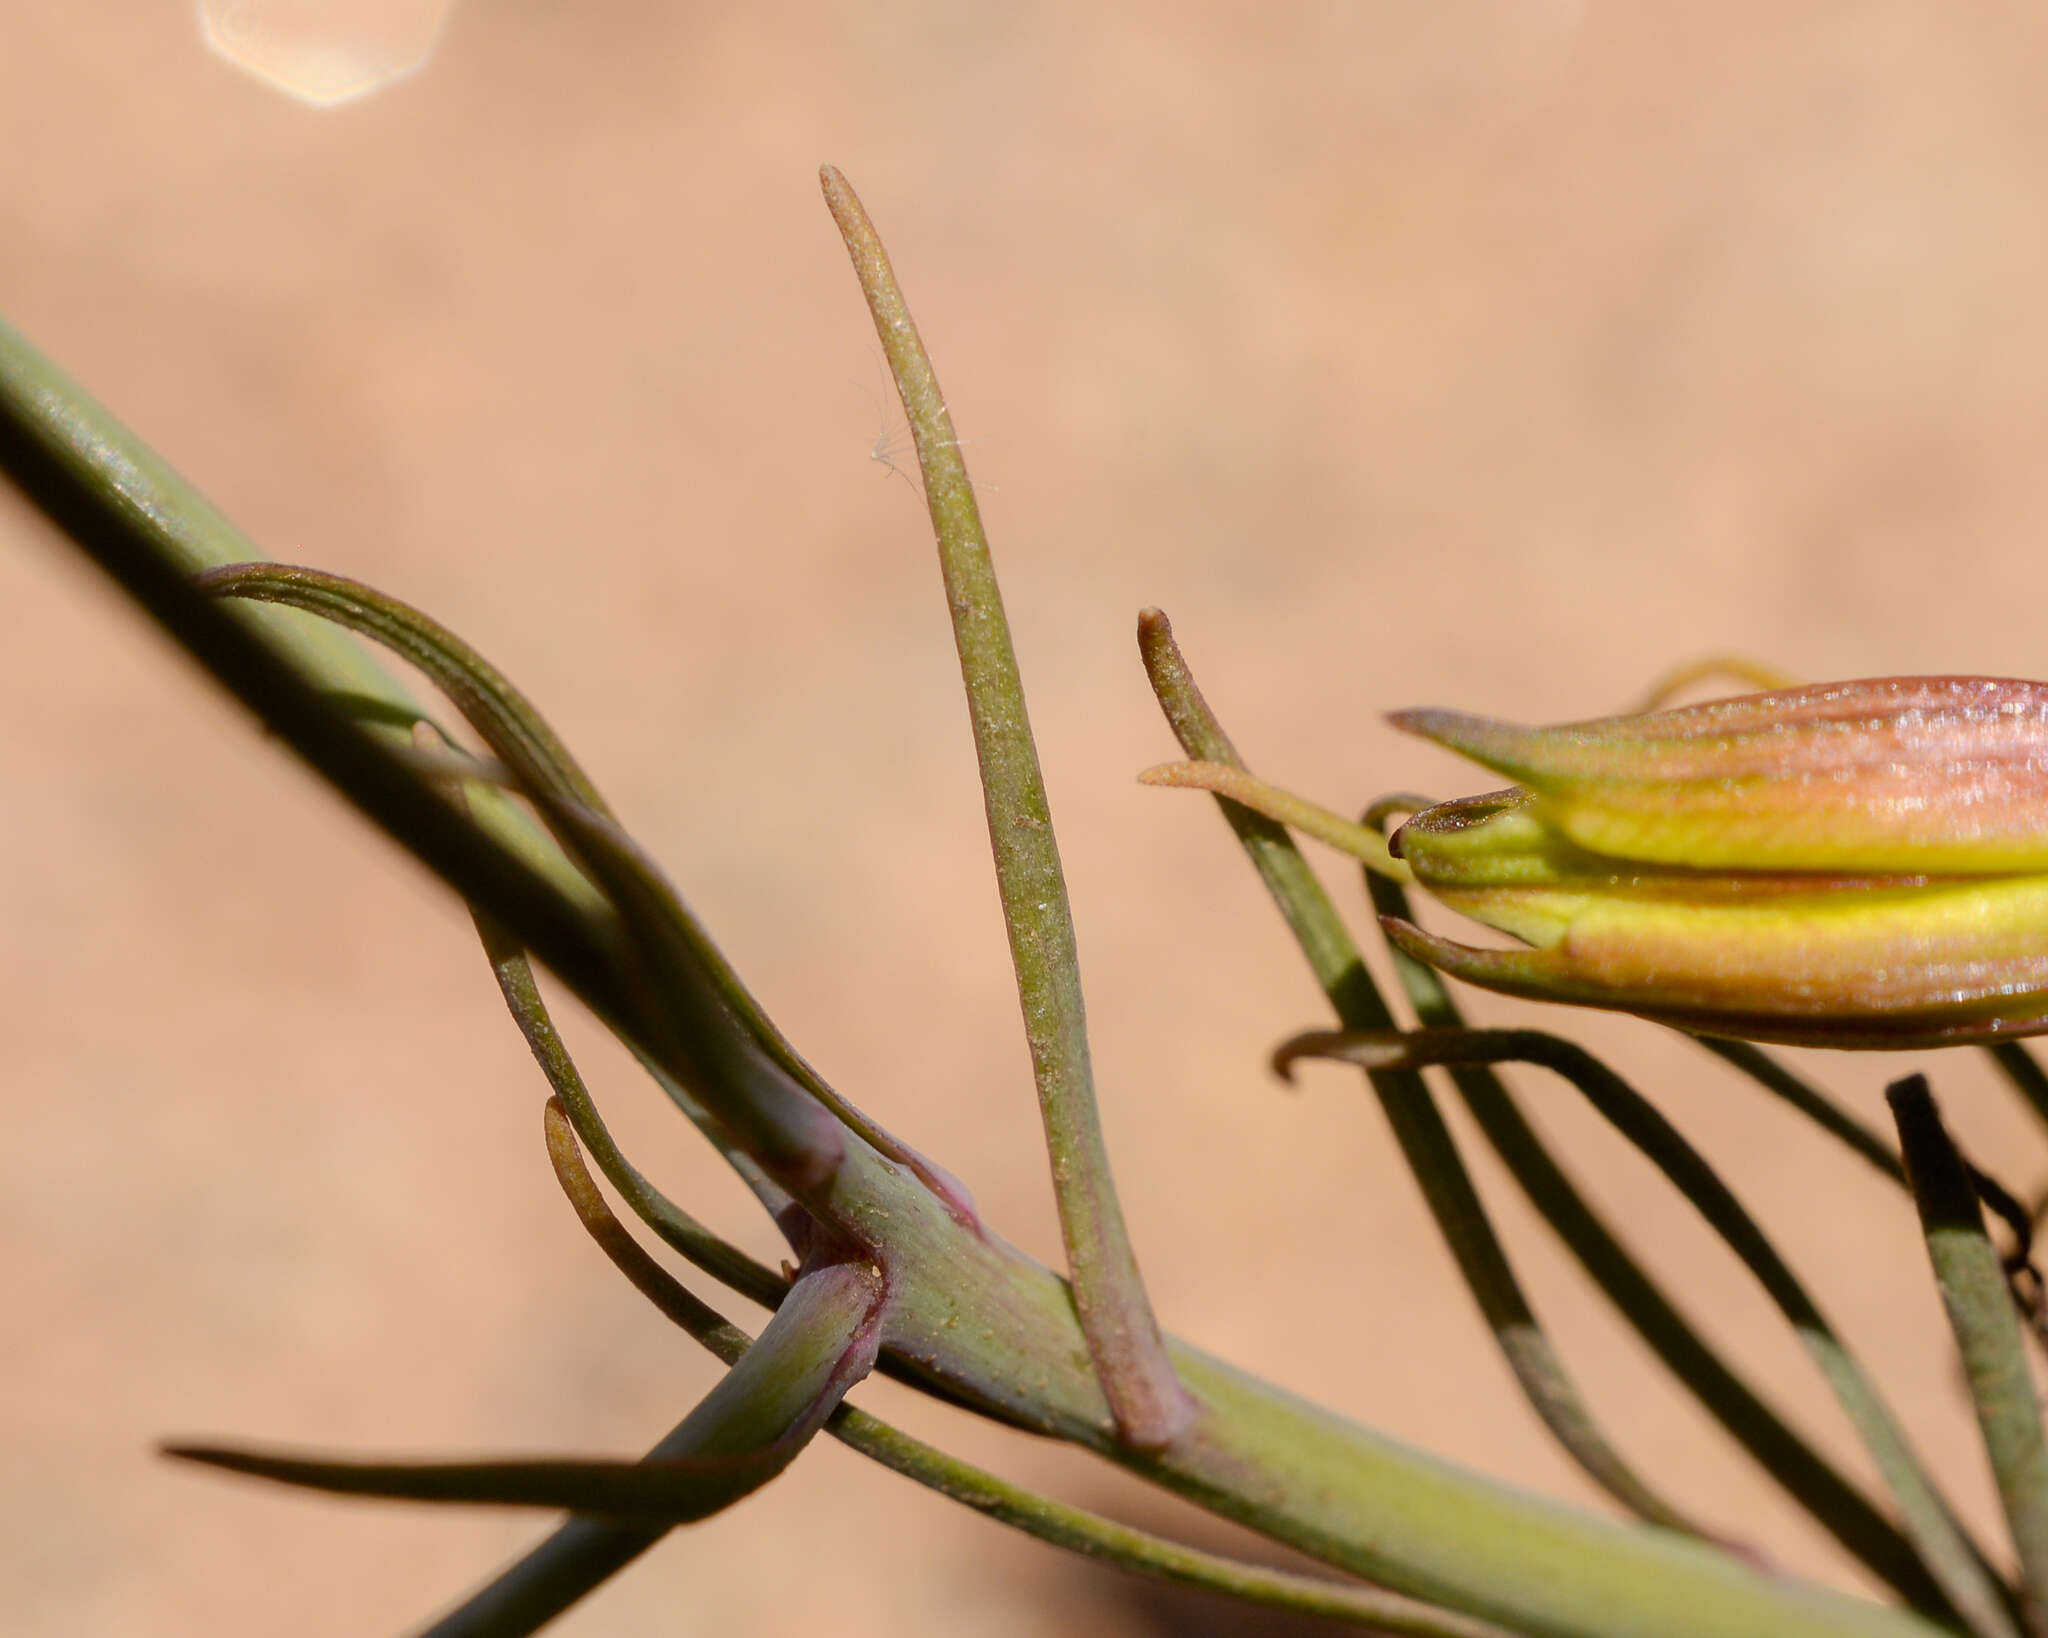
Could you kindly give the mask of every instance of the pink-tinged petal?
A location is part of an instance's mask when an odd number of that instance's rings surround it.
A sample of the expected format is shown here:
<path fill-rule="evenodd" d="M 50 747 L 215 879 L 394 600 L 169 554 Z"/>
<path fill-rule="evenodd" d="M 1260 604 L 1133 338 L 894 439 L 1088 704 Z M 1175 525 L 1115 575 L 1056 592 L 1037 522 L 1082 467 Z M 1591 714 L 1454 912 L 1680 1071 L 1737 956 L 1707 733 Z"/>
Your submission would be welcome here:
<path fill-rule="evenodd" d="M 1541 820 L 1578 847 L 1619 859 L 1690 868 L 1883 874 L 1992 874 L 2048 868 L 2048 684 L 2005 679 L 1939 677 L 1874 679 L 1786 690 L 1672 710 L 1537 729 L 1436 709 L 1395 713 L 1392 723 L 1456 750 L 1530 787 Z"/>

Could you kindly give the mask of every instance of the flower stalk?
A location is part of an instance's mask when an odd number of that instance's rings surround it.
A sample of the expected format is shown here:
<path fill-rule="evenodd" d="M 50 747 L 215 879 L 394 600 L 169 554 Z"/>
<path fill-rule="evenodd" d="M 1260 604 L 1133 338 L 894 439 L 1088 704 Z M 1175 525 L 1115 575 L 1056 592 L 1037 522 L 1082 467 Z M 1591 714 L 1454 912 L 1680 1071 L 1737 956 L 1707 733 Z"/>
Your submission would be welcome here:
<path fill-rule="evenodd" d="M 2023 1615 L 2031 1638 L 2048 1638 L 2048 1437 L 2044 1437 L 2042 1403 L 2034 1384 L 2019 1321 L 2000 1260 L 1985 1228 L 1970 1170 L 1948 1134 L 1924 1076 L 1903 1077 L 1887 1089 L 1936 1280 L 1956 1338 L 1991 1467 L 2021 1566 Z"/>

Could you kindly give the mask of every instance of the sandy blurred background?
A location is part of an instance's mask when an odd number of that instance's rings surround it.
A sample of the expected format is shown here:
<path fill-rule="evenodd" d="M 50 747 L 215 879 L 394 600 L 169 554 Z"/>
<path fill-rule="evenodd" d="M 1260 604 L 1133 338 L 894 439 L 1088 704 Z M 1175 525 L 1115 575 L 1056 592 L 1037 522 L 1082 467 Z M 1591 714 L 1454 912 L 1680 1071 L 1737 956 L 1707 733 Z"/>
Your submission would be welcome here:
<path fill-rule="evenodd" d="M 1157 601 L 1257 764 L 1344 807 L 1387 788 L 1472 789 L 1473 776 L 1377 723 L 1383 708 L 1437 702 L 1542 719 L 1611 709 L 1674 659 L 1738 648 L 1815 677 L 1942 669 L 2041 674 L 2048 389 L 2048 11 L 2030 5 L 1518 3 L 727 8 L 468 0 L 418 77 L 327 113 L 290 103 L 204 51 L 189 4 L 14 7 L 0 32 L 0 306 L 280 556 L 349 571 L 438 612 L 529 688 L 674 874 L 787 1030 L 845 1091 L 967 1178 L 996 1224 L 1044 1257 L 1058 1245 L 928 535 L 916 495 L 869 456 L 899 422 L 813 171 L 829 157 L 863 190 L 905 277 L 985 493 L 1077 903 L 1108 1128 L 1145 1265 L 1175 1330 L 1409 1440 L 1584 1505 L 1600 1505 L 1525 1413 L 1357 1084 L 1331 1070 L 1284 1096 L 1261 1067 L 1270 1042 L 1323 1016 L 1303 968 L 1207 803 L 1131 782 L 1171 750 L 1133 658 L 1133 611 Z M 151 1441 L 193 1432 L 373 1450 L 639 1450 L 708 1386 L 715 1368 L 603 1268 L 557 1199 L 540 1151 L 539 1087 L 455 905 L 282 759 L 18 505 L 0 498 L 0 1014 L 8 1060 L 0 1186 L 0 1603 L 18 1635 L 402 1631 L 541 1532 L 540 1519 L 314 1501 L 159 1464 Z M 825 1445 L 767 1493 L 668 1544 L 565 1621 L 564 1633 L 1040 1635 L 1204 1630 Z M 1680 1041 L 1612 1019 L 1587 1027 L 1730 1173 L 1870 1357 L 1980 1524 L 1993 1514 L 1918 1247 L 1900 1203 Z M 1854 1585 L 1837 1557 L 1664 1381 L 1477 1156 L 1531 1290 L 1625 1450 L 1701 1510 L 1809 1572 Z M 1553 1084 L 1524 1078 L 1545 1125 L 1699 1317 L 1861 1473 L 1823 1388 L 1728 1257 Z M 772 1234 L 657 1095 L 583 1029 L 588 1068 L 630 1151 L 673 1192 L 769 1256 Z M 857 1397 L 1015 1475 L 1139 1517 L 1162 1516 L 1104 1470 L 871 1385 Z M 1956 1124 L 2019 1187 L 2048 1169 L 2012 1103 L 1962 1057 L 1938 1071 Z M 1896 1061 L 1814 1059 L 1868 1113 Z"/>

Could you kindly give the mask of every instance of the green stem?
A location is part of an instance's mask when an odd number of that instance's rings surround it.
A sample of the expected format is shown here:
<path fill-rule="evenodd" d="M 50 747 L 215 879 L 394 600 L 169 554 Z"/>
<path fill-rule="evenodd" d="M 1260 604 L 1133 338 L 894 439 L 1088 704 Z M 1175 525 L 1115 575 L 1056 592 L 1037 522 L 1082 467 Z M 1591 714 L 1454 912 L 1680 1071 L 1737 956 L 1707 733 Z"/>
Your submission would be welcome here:
<path fill-rule="evenodd" d="M 539 846 L 507 818 L 490 826 L 455 811 L 412 762 L 409 733 L 367 725 L 334 702 L 337 694 L 385 696 L 360 653 L 344 641 L 345 664 L 301 627 L 237 620 L 189 585 L 186 567 L 210 544 L 217 557 L 244 545 L 238 534 L 216 541 L 205 535 L 215 516 L 182 485 L 165 481 L 160 463 L 140 457 L 135 440 L 5 327 L 0 325 L 0 471 L 300 758 L 471 902 L 500 903 L 573 986 L 598 994 L 614 989 L 627 962 L 615 923 L 568 883 L 582 880 L 553 845 Z"/>
<path fill-rule="evenodd" d="M 193 486 L 13 328 L 0 320 L 0 467 L 66 530 L 60 511 L 86 528 L 118 530 L 144 542 L 164 570 L 186 575 L 262 556 L 255 544 Z M 372 737 L 390 748 L 404 747 L 421 710 L 404 688 L 353 642 L 321 622 L 286 611 L 259 610 L 248 614 L 272 653 L 288 658 L 333 701 L 346 700 Z M 476 816 L 485 831 L 585 908 L 597 908 L 591 889 L 548 835 L 505 793 L 479 789 Z"/>
<path fill-rule="evenodd" d="M 835 1412 L 826 1429 L 847 1446 L 907 1478 L 1037 1539 L 1137 1574 L 1296 1614 L 1315 1615 L 1415 1638 L 1509 1638 L 1502 1629 L 1391 1594 L 1268 1569 L 1182 1546 L 1021 1488 L 917 1439 L 848 1403 Z M 731 1365 L 743 1354 L 751 1339 L 687 1290 L 640 1246 L 607 1207 L 576 1151 L 567 1112 L 550 1110 L 549 1145 L 557 1176 L 580 1219 L 608 1258 L 652 1304 L 715 1355 Z"/>
<path fill-rule="evenodd" d="M 870 309 L 914 435 L 966 692 L 999 888 L 1050 1158 L 1056 1202 L 1083 1333 L 1124 1438 L 1136 1449 L 1160 1449 L 1185 1428 L 1191 1406 L 1174 1376 L 1124 1222 L 1096 1106 L 1074 927 L 1015 652 L 971 482 L 935 373 L 872 223 L 844 176 L 826 165 L 820 180 Z"/>
<path fill-rule="evenodd" d="M 1358 859 L 1376 873 L 1405 883 L 1413 880 L 1410 868 L 1392 855 L 1380 830 L 1345 818 L 1309 800 L 1268 783 L 1238 764 L 1198 760 L 1157 766 L 1139 774 L 1140 783 L 1173 788 L 1198 789 L 1229 800 Z"/>
<path fill-rule="evenodd" d="M 1968 1168 L 1947 1132 L 1923 1075 L 1900 1080 L 1887 1089 L 1935 1276 L 1961 1353 L 1974 1407 L 2022 1570 L 2023 1612 L 2033 1638 L 2048 1634 L 2048 1441 L 2044 1441 L 2041 1404 L 2029 1370 L 2021 1329 L 1998 1255 L 1986 1230 Z"/>

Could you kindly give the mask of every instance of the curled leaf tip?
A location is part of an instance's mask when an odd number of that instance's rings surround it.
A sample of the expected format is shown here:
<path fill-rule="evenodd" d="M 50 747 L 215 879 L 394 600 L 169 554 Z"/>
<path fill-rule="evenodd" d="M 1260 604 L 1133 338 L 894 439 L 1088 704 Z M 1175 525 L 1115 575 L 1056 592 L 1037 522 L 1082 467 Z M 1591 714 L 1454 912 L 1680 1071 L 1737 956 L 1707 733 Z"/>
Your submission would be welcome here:
<path fill-rule="evenodd" d="M 1311 1031 L 1295 1035 L 1275 1048 L 1271 1058 L 1272 1067 L 1283 1080 L 1293 1083 L 1297 1064 L 1305 1060 L 1332 1060 L 1355 1064 L 1370 1071 L 1399 1067 L 1406 1063 L 1403 1039 L 1398 1033 L 1387 1032 L 1383 1037 L 1373 1032 Z"/>

